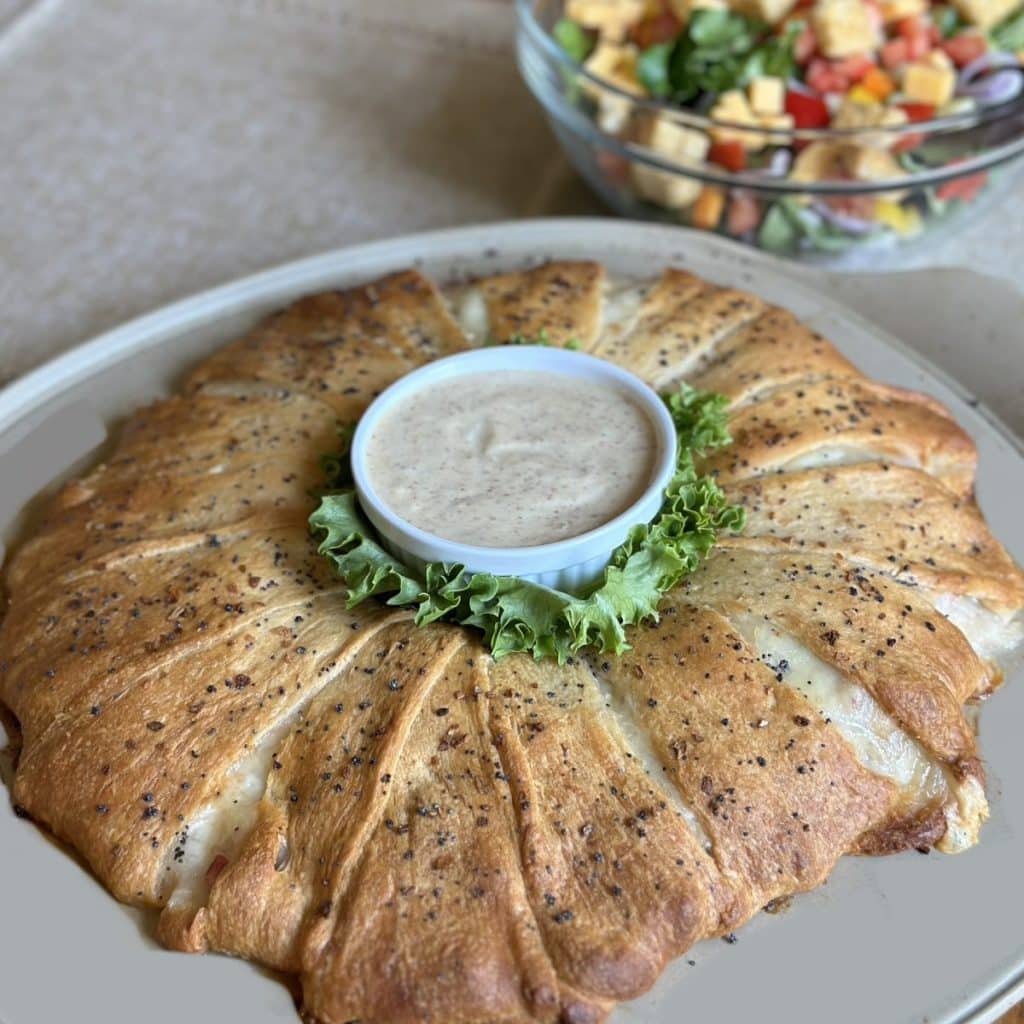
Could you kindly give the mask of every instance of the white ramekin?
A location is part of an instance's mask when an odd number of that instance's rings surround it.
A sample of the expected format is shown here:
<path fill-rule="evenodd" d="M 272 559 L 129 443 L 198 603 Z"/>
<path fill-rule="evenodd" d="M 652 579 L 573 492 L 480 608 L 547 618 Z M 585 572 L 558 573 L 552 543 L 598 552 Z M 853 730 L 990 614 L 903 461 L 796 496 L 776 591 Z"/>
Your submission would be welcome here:
<path fill-rule="evenodd" d="M 409 566 L 421 570 L 427 562 L 459 563 L 469 571 L 518 576 L 564 592 L 577 592 L 598 578 L 614 550 L 623 542 L 632 526 L 651 521 L 660 510 L 665 490 L 675 470 L 677 437 L 672 419 L 661 398 L 638 377 L 608 362 L 576 351 L 550 347 L 514 345 L 483 348 L 437 360 L 399 379 L 373 401 L 357 425 L 351 447 L 351 462 L 356 491 L 362 509 L 379 534 L 385 547 Z M 430 534 L 403 519 L 398 510 L 387 506 L 374 489 L 366 464 L 366 445 L 382 415 L 408 395 L 453 377 L 476 373 L 497 373 L 514 370 L 558 373 L 611 385 L 624 391 L 646 411 L 654 429 L 658 448 L 649 484 L 637 501 L 609 522 L 577 536 L 548 544 L 515 548 L 466 545 Z"/>

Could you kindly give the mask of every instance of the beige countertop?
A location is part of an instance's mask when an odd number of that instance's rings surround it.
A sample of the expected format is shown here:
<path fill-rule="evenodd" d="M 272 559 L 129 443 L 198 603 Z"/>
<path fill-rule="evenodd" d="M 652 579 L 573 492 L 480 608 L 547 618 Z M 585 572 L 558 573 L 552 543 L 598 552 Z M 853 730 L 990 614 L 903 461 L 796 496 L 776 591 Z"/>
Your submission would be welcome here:
<path fill-rule="evenodd" d="M 504 0 L 447 0 L 443 5 L 397 0 L 0 0 L 0 153 L 0 381 L 9 379 L 58 351 L 169 301 L 285 260 L 352 243 L 439 226 L 526 216 L 604 212 L 563 161 L 537 107 L 518 78 L 512 51 L 514 11 Z M 908 265 L 965 266 L 1012 278 L 1024 261 L 1024 187 L 963 233 L 912 254 Z M 941 363 L 949 338 L 930 333 L 916 344 Z M 862 311 L 875 316 L 876 286 L 850 289 Z M 1024 371 L 1024 358 L 1002 368 Z M 992 382 L 1006 391 L 1006 378 L 996 374 Z"/>

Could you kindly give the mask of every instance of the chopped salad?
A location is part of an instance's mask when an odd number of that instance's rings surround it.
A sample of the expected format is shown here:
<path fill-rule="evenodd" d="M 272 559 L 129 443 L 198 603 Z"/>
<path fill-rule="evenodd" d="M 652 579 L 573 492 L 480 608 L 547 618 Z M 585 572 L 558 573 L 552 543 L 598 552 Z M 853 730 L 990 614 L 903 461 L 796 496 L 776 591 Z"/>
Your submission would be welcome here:
<path fill-rule="evenodd" d="M 925 215 L 941 215 L 947 206 L 971 202 L 987 182 L 985 173 L 961 176 L 927 189 L 900 188 L 899 181 L 928 168 L 951 166 L 965 154 L 951 155 L 948 136 L 913 129 L 914 124 L 976 112 L 1018 99 L 1024 85 L 1024 0 L 641 0 L 568 0 L 553 35 L 566 54 L 611 89 L 598 89 L 590 79 L 580 83 L 581 100 L 593 104 L 600 129 L 676 163 L 808 184 L 827 181 L 895 182 L 891 190 L 845 194 L 799 192 L 767 203 L 754 189 L 727 188 L 604 153 L 599 156 L 603 173 L 641 198 L 697 227 L 724 232 L 778 251 L 806 248 L 833 251 L 882 234 L 907 238 L 920 233 Z M 658 99 L 712 119 L 717 125 L 706 130 L 634 105 L 630 96 Z M 824 128 L 838 132 L 823 138 L 798 138 L 793 131 Z"/>

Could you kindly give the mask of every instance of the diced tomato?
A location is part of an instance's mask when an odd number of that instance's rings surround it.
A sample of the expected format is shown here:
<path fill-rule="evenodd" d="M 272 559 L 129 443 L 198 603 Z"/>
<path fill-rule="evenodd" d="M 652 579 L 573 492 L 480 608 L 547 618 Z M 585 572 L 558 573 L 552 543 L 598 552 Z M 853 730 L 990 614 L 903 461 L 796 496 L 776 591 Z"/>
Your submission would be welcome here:
<path fill-rule="evenodd" d="M 915 61 L 923 60 L 932 50 L 932 43 L 926 33 L 907 40 L 907 45 L 908 60 Z"/>
<path fill-rule="evenodd" d="M 936 194 L 939 199 L 944 200 L 959 199 L 967 203 L 974 199 L 987 181 L 988 175 L 983 172 L 947 181 L 936 188 Z"/>
<path fill-rule="evenodd" d="M 889 69 L 895 69 L 908 62 L 908 44 L 904 38 L 896 38 L 888 41 L 881 46 L 879 54 L 882 65 Z"/>
<path fill-rule="evenodd" d="M 807 95 L 790 89 L 786 94 L 785 101 L 785 112 L 793 117 L 794 126 L 799 129 L 810 129 L 827 127 L 830 121 L 830 115 L 827 105 L 820 97 Z"/>
<path fill-rule="evenodd" d="M 707 155 L 707 160 L 733 172 L 743 171 L 747 164 L 747 155 L 744 147 L 740 141 L 725 141 L 712 144 Z"/>
<path fill-rule="evenodd" d="M 726 226 L 729 233 L 734 237 L 738 237 L 756 229 L 761 219 L 761 203 L 753 196 L 743 191 L 733 191 L 726 216 Z"/>
<path fill-rule="evenodd" d="M 897 24 L 898 36 L 907 42 L 907 58 L 912 61 L 924 58 L 932 48 L 932 43 L 929 24 L 919 16 L 914 16 L 901 19 Z"/>
<path fill-rule="evenodd" d="M 856 54 L 833 62 L 832 66 L 835 71 L 843 75 L 852 83 L 861 81 L 868 72 L 876 66 L 873 60 L 867 54 Z"/>
<path fill-rule="evenodd" d="M 913 150 L 925 141 L 925 135 L 921 133 L 909 133 L 899 137 L 891 146 L 892 152 L 908 152 Z"/>
<path fill-rule="evenodd" d="M 926 121 L 933 119 L 935 115 L 935 108 L 932 104 L 909 102 L 904 102 L 897 105 L 906 113 L 909 122 L 916 123 Z"/>
<path fill-rule="evenodd" d="M 898 20 L 896 24 L 896 30 L 899 36 L 903 38 L 909 39 L 926 31 L 927 25 L 919 15 L 912 15 Z"/>
<path fill-rule="evenodd" d="M 938 46 L 942 40 L 942 34 L 938 25 L 932 23 L 928 25 L 928 37 L 930 42 L 933 47 Z"/>
<path fill-rule="evenodd" d="M 645 49 L 656 44 L 667 42 L 676 38 L 682 30 L 682 24 L 671 11 L 664 11 L 645 18 L 638 22 L 630 29 L 629 36 L 631 41 L 641 49 Z"/>
<path fill-rule="evenodd" d="M 956 66 L 963 67 L 970 63 L 987 52 L 988 47 L 985 37 L 980 34 L 966 33 L 947 40 L 941 44 L 941 48 L 950 58 Z"/>
<path fill-rule="evenodd" d="M 849 78 L 828 61 L 821 59 L 815 59 L 810 62 L 805 76 L 807 85 L 819 93 L 840 92 L 845 93 L 851 84 Z"/>
<path fill-rule="evenodd" d="M 793 42 L 793 55 L 796 62 L 802 66 L 807 64 L 815 54 L 817 49 L 817 38 L 812 27 L 808 23 Z"/>
<path fill-rule="evenodd" d="M 909 122 L 917 123 L 931 120 L 935 115 L 935 107 L 929 104 L 906 102 L 897 105 L 906 113 Z M 891 148 L 896 152 L 906 152 L 914 149 L 925 140 L 925 135 L 918 133 L 908 133 L 898 138 Z"/>
<path fill-rule="evenodd" d="M 898 108 L 903 110 L 910 123 L 917 123 L 931 120 L 935 115 L 935 107 L 929 104 L 906 102 L 897 105 Z M 907 152 L 916 148 L 925 141 L 925 134 L 913 132 L 899 136 L 891 147 L 894 152 Z"/>

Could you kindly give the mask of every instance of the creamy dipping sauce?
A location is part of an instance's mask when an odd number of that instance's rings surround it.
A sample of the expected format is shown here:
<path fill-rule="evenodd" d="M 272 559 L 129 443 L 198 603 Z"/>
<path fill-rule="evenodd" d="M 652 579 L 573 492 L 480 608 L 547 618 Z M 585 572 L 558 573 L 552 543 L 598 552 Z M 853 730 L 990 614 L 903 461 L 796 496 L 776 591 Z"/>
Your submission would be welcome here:
<path fill-rule="evenodd" d="M 398 515 L 423 530 L 452 541 L 482 547 L 527 547 L 572 538 L 610 521 L 638 500 L 652 480 L 658 449 L 654 427 L 647 413 L 623 389 L 561 373 L 513 370 L 493 373 L 471 373 L 449 378 L 401 399 L 382 416 L 366 443 L 366 473 L 379 497 Z"/>

